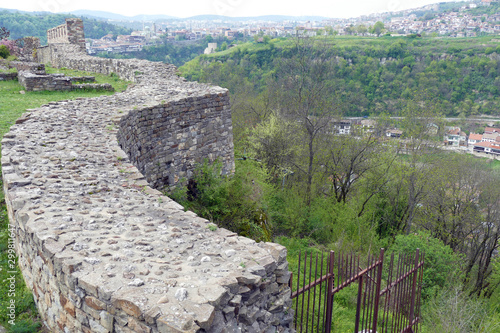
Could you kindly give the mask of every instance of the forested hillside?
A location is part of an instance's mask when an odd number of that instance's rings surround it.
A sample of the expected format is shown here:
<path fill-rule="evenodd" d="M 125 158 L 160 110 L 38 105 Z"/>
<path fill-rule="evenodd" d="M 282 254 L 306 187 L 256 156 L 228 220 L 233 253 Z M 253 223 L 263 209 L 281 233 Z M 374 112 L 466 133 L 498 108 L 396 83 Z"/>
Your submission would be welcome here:
<path fill-rule="evenodd" d="M 422 295 L 422 332 L 500 332 L 500 208 L 500 165 L 498 161 L 484 160 L 441 150 L 445 115 L 499 114 L 499 42 L 491 39 L 421 39 L 415 38 L 305 38 L 269 41 L 261 44 L 250 43 L 208 56 L 201 56 L 181 67 L 180 71 L 188 78 L 218 84 L 231 90 L 233 127 L 237 172 L 231 177 L 221 177 L 220 165 L 205 163 L 199 167 L 188 187 L 174 190 L 171 194 L 182 205 L 219 225 L 258 240 L 271 240 L 287 246 L 290 262 L 295 265 L 299 251 L 320 249 L 361 253 L 373 252 L 382 247 L 393 253 L 411 253 L 418 248 L 426 254 Z M 355 305 L 352 297 L 336 298 L 336 332 L 350 331 Z M 371 127 L 353 126 L 349 135 L 339 133 L 344 115 L 378 115 Z M 402 131 L 399 139 L 387 138 L 386 131 L 396 128 Z"/>
<path fill-rule="evenodd" d="M 40 38 L 42 45 L 47 44 L 46 31 L 49 29 L 64 23 L 66 18 L 71 17 L 75 17 L 74 15 L 66 14 L 36 13 L 37 14 L 4 11 L 0 11 L 0 27 L 5 27 L 10 33 L 10 38 L 15 39 L 28 36 L 32 36 Z M 90 19 L 83 17 L 84 25 L 84 31 L 87 38 L 97 39 L 102 37 L 107 34 L 119 35 L 122 34 L 130 34 L 131 30 L 94 19 Z"/>
<path fill-rule="evenodd" d="M 482 114 L 497 114 L 500 107 L 500 40 L 490 37 L 467 39 L 425 38 L 413 37 L 358 38 L 340 37 L 328 39 L 323 42 L 327 55 L 336 63 L 329 82 L 342 97 L 347 106 L 345 115 L 356 116 L 385 113 L 397 114 L 399 102 L 410 97 L 417 91 L 425 90 L 437 98 L 438 106 L 446 116 L 468 116 Z M 186 77 L 194 80 L 209 81 L 229 88 L 233 92 L 244 84 L 254 93 L 258 94 L 266 85 L 267 78 L 273 74 L 277 61 L 290 56 L 290 42 L 274 39 L 267 44 L 249 43 L 215 55 L 202 56 L 185 65 L 181 70 Z"/>

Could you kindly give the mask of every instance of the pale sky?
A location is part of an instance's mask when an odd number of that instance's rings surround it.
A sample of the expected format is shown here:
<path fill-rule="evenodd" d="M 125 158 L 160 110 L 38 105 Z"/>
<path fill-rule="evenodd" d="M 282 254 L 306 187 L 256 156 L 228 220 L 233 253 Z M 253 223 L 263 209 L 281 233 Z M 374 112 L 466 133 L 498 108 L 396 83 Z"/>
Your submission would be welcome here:
<path fill-rule="evenodd" d="M 27 11 L 67 12 L 81 9 L 106 11 L 129 16 L 144 14 L 164 14 L 183 18 L 198 15 L 213 14 L 237 17 L 267 15 L 290 15 L 294 16 L 313 15 L 335 18 L 349 18 L 379 12 L 395 11 L 423 6 L 429 4 L 436 3 L 443 0 L 334 0 L 327 1 L 319 0 L 303 0 L 299 1 L 291 0 L 187 0 L 142 0 L 138 1 L 120 0 L 87 0 L 83 1 L 75 0 L 0 0 L 0 8 L 17 9 Z"/>

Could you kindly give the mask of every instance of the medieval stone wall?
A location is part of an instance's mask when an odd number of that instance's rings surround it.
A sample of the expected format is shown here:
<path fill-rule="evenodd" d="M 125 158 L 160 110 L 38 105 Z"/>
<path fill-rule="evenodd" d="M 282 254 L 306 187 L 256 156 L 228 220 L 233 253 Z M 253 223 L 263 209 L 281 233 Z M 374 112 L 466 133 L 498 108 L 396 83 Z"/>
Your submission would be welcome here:
<path fill-rule="evenodd" d="M 4 81 L 15 80 L 17 77 L 17 73 L 1 73 L 0 71 L 0 81 Z"/>
<path fill-rule="evenodd" d="M 133 110 L 120 119 L 118 138 L 121 147 L 144 175 L 151 186 L 160 189 L 176 184 L 180 181 L 190 179 L 196 163 L 202 163 L 204 158 L 211 161 L 219 157 L 224 166 L 223 173 L 227 174 L 233 171 L 234 165 L 231 152 L 233 148 L 231 133 L 232 126 L 229 105 L 229 97 L 227 92 L 220 92 L 173 101 L 152 107 Z"/>
<path fill-rule="evenodd" d="M 9 218 L 16 237 L 16 248 L 25 281 L 33 291 L 37 306 L 46 325 L 53 332 L 275 332 L 290 331 L 292 317 L 286 249 L 278 244 L 256 242 L 215 226 L 183 208 L 150 185 L 161 186 L 188 175 L 193 165 L 204 157 L 222 159 L 226 172 L 234 168 L 230 114 L 227 90 L 186 81 L 178 77 L 174 66 L 138 60 L 115 60 L 94 58 L 75 52 L 74 45 L 48 45 L 38 56 L 54 65 L 120 76 L 135 83 L 124 92 L 109 96 L 52 103 L 29 111 L 15 123 L 2 141 L 2 171 Z"/>

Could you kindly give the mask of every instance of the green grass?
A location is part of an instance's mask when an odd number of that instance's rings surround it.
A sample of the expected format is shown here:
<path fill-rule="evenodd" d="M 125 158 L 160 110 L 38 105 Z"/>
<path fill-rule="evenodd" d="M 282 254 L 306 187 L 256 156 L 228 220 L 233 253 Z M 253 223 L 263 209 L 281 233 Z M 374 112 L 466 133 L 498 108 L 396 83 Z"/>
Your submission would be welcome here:
<path fill-rule="evenodd" d="M 366 36 L 344 36 L 325 36 L 315 37 L 315 39 L 323 40 L 328 45 L 345 48 L 346 47 L 359 47 L 364 48 L 370 46 L 377 48 L 387 48 L 396 41 L 400 40 L 418 47 L 422 49 L 422 54 L 445 52 L 443 53 L 457 53 L 471 49 L 478 53 L 483 53 L 489 47 L 496 47 L 500 44 L 498 41 L 498 36 L 491 35 L 475 37 L 466 37 L 462 38 L 439 36 L 441 37 L 432 37 L 426 36 L 414 39 L 403 36 L 384 36 L 380 37 Z M 274 44 L 274 47 L 281 48 L 292 45 L 291 38 L 279 38 L 270 40 L 269 44 L 259 43 L 252 41 L 240 44 L 235 47 L 205 56 L 211 58 L 216 58 L 230 55 L 238 50 L 246 50 L 251 53 L 260 50 L 268 48 L 270 44 Z"/>
<path fill-rule="evenodd" d="M 107 83 L 112 85 L 118 93 L 119 92 L 123 91 L 128 87 L 129 82 L 120 80 L 117 74 L 113 73 L 109 75 L 100 74 L 87 72 L 68 69 L 59 69 L 46 66 L 46 71 L 48 74 L 61 73 L 65 74 L 67 76 L 94 76 L 97 84 L 103 84 Z M 103 95 L 102 93 L 96 93 L 96 96 Z M 78 96 L 78 91 L 74 93 Z M 108 95 L 113 93 L 107 92 Z M 92 95 L 88 97 L 93 97 Z"/>
<path fill-rule="evenodd" d="M 17 69 L 13 68 L 8 69 L 0 68 L 0 73 L 17 73 Z"/>
<path fill-rule="evenodd" d="M 30 92 L 20 93 L 25 89 L 16 81 L 5 81 L 0 83 L 0 137 L 4 135 L 19 116 L 27 109 L 39 107 L 44 104 L 51 102 L 63 100 L 70 100 L 79 97 L 95 97 L 105 95 L 112 95 L 114 92 L 90 91 L 86 92 L 78 91 L 63 92 L 59 91 L 50 91 Z M 73 76 L 87 76 L 91 75 L 96 77 L 96 83 L 107 83 L 112 84 L 116 91 L 124 91 L 128 85 L 128 82 L 121 80 L 116 76 L 110 76 L 67 70 L 58 70 L 51 68 L 47 68 L 47 73 L 62 73 Z"/>
<path fill-rule="evenodd" d="M 38 332 L 41 325 L 31 292 L 26 286 L 19 268 L 15 269 L 15 274 L 9 273 L 8 242 L 8 221 L 2 184 L 0 188 L 0 282 L 0 324 L 6 327 L 8 333 L 23 332 Z M 56 92 L 58 91 L 30 92 L 21 93 L 24 88 L 16 81 L 0 81 L 0 139 L 8 132 L 11 125 L 24 113 L 26 109 L 39 107 L 50 102 L 74 99 L 78 97 L 93 97 L 114 94 L 110 92 L 86 91 Z M 110 83 L 118 91 L 124 91 L 129 83 L 121 80 L 115 75 L 110 76 L 67 70 L 58 70 L 51 68 L 47 68 L 48 73 L 62 72 L 67 75 L 76 76 L 96 76 L 96 83 Z M 7 315 L 7 307 L 10 301 L 8 284 L 6 279 L 15 275 L 16 285 L 15 292 L 16 310 L 15 325 L 9 325 Z"/>
<path fill-rule="evenodd" d="M 496 160 L 496 159 L 494 160 L 488 160 L 488 166 L 493 170 L 500 170 L 500 160 Z"/>

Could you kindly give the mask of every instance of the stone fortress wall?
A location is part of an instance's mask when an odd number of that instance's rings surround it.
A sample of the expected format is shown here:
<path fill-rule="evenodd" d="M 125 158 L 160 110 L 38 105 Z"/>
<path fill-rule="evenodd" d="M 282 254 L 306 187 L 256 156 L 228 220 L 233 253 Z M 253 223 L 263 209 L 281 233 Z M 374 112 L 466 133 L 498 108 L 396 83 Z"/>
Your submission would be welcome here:
<path fill-rule="evenodd" d="M 94 58 L 79 52 L 81 46 L 72 44 L 50 44 L 36 52 L 42 62 L 49 62 L 54 66 L 117 75 L 134 83 L 127 91 L 110 96 L 55 102 L 26 112 L 2 139 L 2 167 L 5 195 L 10 223 L 14 226 L 19 263 L 26 283 L 33 291 L 37 306 L 46 326 L 53 332 L 291 332 L 292 311 L 288 282 L 290 275 L 284 247 L 271 243 L 258 243 L 216 226 L 188 211 L 156 189 L 190 176 L 193 165 L 205 157 L 222 159 L 226 173 L 234 169 L 231 122 L 227 90 L 187 81 L 178 77 L 174 66 L 140 60 L 118 60 Z"/>

